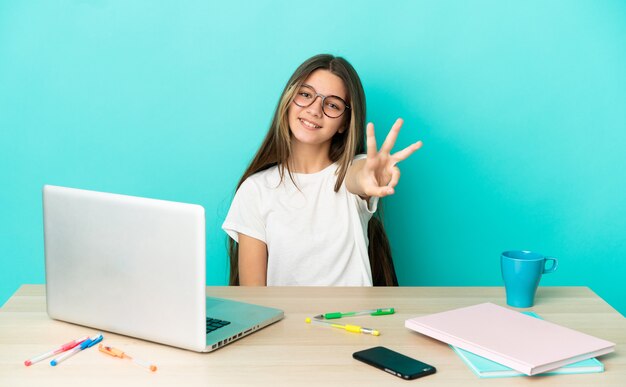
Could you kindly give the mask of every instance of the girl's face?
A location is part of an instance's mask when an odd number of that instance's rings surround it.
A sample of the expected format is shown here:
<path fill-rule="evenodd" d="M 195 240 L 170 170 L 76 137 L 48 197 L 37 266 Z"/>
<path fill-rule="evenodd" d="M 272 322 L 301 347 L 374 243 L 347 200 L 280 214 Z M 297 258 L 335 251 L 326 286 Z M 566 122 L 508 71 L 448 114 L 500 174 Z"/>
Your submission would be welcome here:
<path fill-rule="evenodd" d="M 302 89 L 296 92 L 315 99 L 309 107 L 301 107 L 293 101 L 288 110 L 288 119 L 290 130 L 292 134 L 292 141 L 310 145 L 329 145 L 333 136 L 338 132 L 344 133 L 346 117 L 351 113 L 347 109 L 341 116 L 334 118 L 326 116 L 322 107 L 322 97 L 312 95 L 314 92 L 327 97 L 332 96 L 340 97 L 344 101 L 348 100 L 346 88 L 341 78 L 325 69 L 318 69 L 311 73 L 304 83 L 311 88 Z M 337 114 L 330 109 L 337 109 L 336 105 L 332 104 L 332 99 L 326 98 L 326 113 L 332 116 Z"/>

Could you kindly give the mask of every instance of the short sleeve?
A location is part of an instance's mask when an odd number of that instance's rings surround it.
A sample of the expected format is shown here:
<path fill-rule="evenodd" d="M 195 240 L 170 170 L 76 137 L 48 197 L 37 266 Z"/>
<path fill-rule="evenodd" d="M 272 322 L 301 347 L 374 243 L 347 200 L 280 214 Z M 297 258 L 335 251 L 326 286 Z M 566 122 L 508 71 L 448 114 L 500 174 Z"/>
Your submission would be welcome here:
<path fill-rule="evenodd" d="M 359 197 L 359 212 L 364 213 L 368 213 L 371 215 L 375 213 L 377 209 L 377 206 L 379 201 L 379 197 L 370 197 L 368 201 L 367 202 Z"/>
<path fill-rule="evenodd" d="M 225 232 L 238 243 L 239 238 L 239 234 L 243 234 L 265 242 L 266 242 L 265 223 L 262 217 L 262 202 L 261 193 L 259 189 L 249 177 L 241 184 L 234 197 L 227 215 L 222 227 Z"/>

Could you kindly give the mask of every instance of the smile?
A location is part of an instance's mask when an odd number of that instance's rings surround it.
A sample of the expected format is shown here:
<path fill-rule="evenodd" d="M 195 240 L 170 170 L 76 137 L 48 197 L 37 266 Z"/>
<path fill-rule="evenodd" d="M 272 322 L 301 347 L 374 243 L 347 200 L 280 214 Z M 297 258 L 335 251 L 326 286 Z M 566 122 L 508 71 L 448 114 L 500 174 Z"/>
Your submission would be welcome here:
<path fill-rule="evenodd" d="M 316 129 L 318 129 L 322 127 L 311 122 L 301 118 L 298 118 L 299 121 L 305 126 L 309 128 Z"/>

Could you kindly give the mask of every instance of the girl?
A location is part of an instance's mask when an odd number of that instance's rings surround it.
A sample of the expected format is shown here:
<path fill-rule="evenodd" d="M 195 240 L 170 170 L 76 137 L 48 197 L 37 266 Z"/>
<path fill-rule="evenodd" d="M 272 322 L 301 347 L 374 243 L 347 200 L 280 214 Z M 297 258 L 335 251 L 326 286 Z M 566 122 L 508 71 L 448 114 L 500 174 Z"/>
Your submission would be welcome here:
<path fill-rule="evenodd" d="M 381 222 L 374 216 L 379 198 L 393 194 L 400 176 L 397 164 L 421 147 L 421 140 L 394 154 L 390 154 L 402 124 L 400 118 L 396 121 L 381 148 L 377 151 L 373 124 L 367 124 L 367 155 L 364 155 L 365 97 L 359 77 L 353 68 L 345 59 L 328 55 L 318 55 L 309 59 L 297 68 L 284 89 L 273 117 L 271 126 L 260 148 L 239 182 L 232 204 L 222 227 L 230 237 L 230 285 L 345 285 L 350 286 L 397 285 L 389 245 Z"/>

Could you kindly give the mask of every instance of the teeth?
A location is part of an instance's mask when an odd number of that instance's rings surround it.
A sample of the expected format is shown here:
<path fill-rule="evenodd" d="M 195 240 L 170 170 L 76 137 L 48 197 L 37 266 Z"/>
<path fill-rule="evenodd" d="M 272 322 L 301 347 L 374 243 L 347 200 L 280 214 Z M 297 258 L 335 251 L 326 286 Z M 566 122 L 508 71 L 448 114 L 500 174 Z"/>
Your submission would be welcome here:
<path fill-rule="evenodd" d="M 302 119 L 300 119 L 301 122 L 308 127 L 313 128 L 321 128 L 321 126 L 316 125 L 312 123 Z"/>

